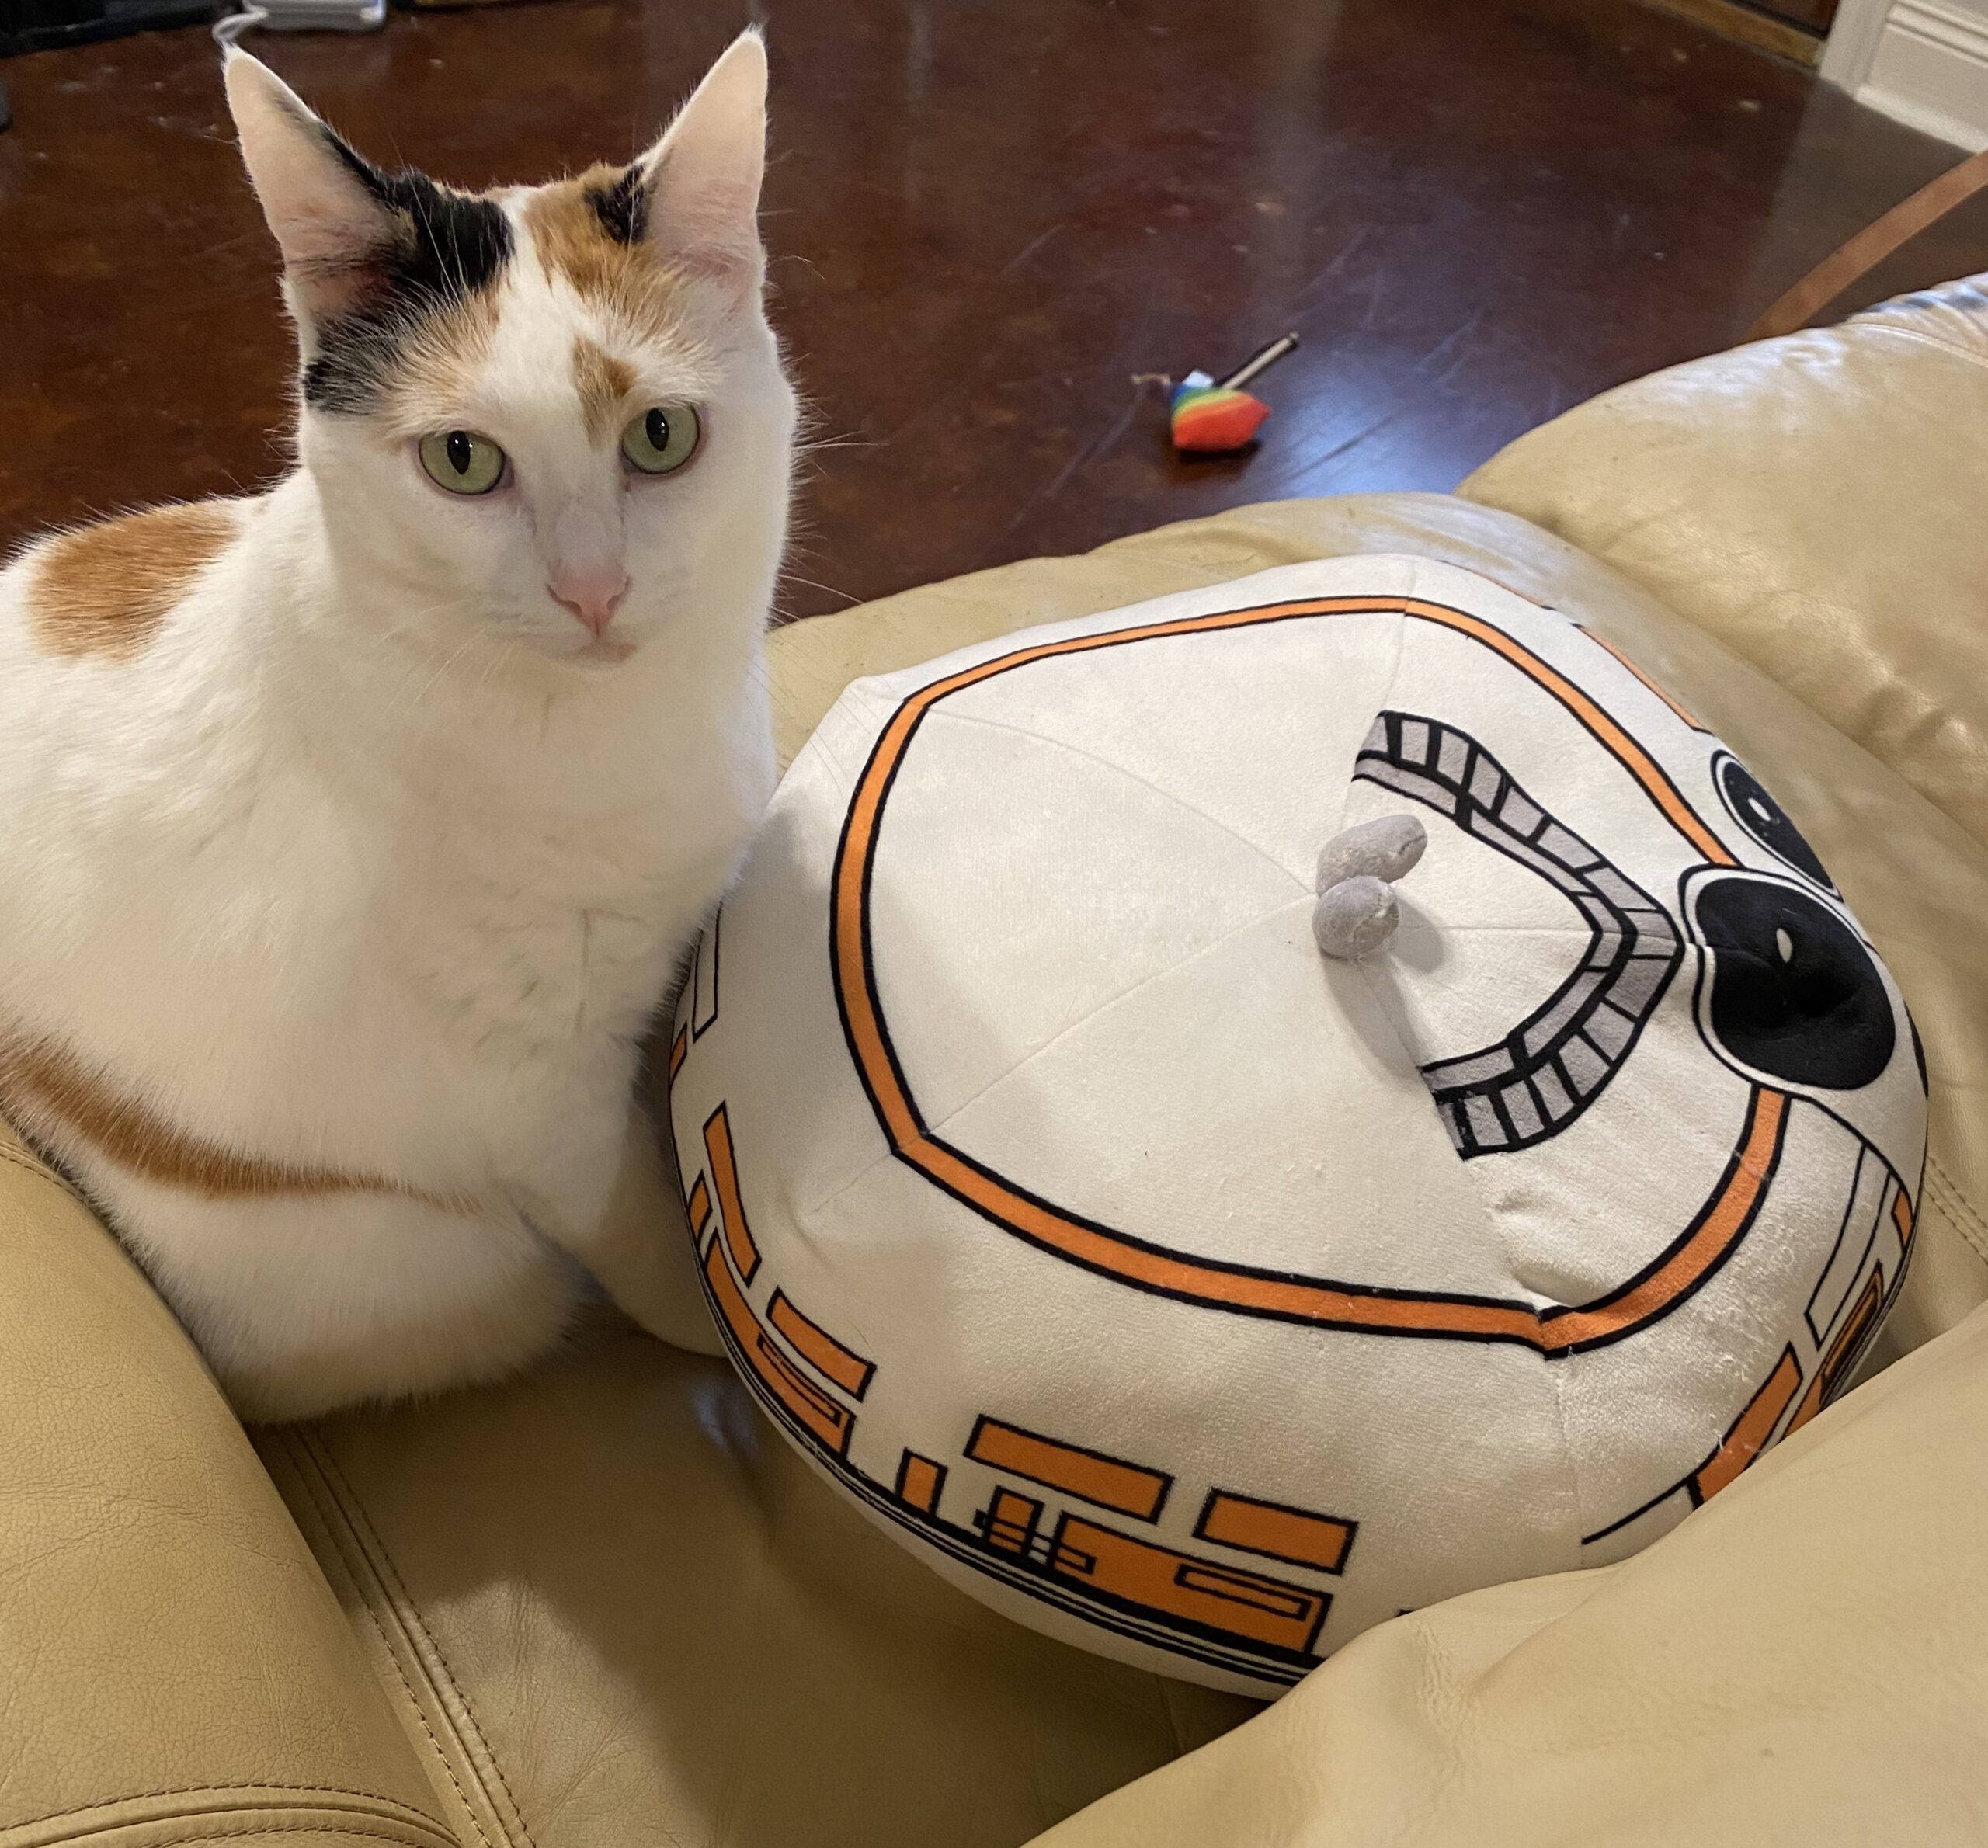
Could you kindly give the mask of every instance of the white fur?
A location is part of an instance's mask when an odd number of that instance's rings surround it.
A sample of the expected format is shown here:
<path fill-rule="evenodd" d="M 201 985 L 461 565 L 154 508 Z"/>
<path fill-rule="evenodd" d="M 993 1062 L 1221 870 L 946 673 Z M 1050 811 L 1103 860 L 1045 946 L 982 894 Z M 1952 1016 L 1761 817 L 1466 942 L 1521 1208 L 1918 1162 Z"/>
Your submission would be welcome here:
<path fill-rule="evenodd" d="M 404 1187 L 481 1202 L 471 1218 L 384 1192 L 221 1199 L 141 1180 L 54 1123 L 36 1126 L 107 1211 L 248 1416 L 290 1416 L 502 1373 L 554 1340 L 591 1270 L 631 1313 L 666 1337 L 713 1347 L 675 1197 L 631 1092 L 641 1040 L 690 939 L 730 877 L 774 780 L 762 639 L 784 540 L 794 411 L 756 287 L 693 290 L 681 339 L 644 347 L 607 325 L 530 257 L 520 227 L 489 363 L 434 426 L 485 432 L 513 458 L 507 489 L 480 500 L 447 495 L 422 473 L 408 432 L 354 417 L 302 414 L 298 471 L 241 509 L 242 530 L 135 659 L 47 652 L 27 619 L 37 552 L 0 578 L 0 1006 L 9 1033 L 49 1036 L 109 1089 L 196 1137 L 262 1159 L 380 1175 Z M 706 446 L 678 475 L 641 478 L 584 430 L 571 372 L 576 330 L 627 358 L 652 399 L 704 407 Z M 674 133 L 756 196 L 763 128 L 763 55 L 747 40 L 713 74 L 726 109 L 686 113 Z M 606 548 L 631 583 L 610 634 L 634 652 L 611 663 L 544 587 L 572 544 Z"/>

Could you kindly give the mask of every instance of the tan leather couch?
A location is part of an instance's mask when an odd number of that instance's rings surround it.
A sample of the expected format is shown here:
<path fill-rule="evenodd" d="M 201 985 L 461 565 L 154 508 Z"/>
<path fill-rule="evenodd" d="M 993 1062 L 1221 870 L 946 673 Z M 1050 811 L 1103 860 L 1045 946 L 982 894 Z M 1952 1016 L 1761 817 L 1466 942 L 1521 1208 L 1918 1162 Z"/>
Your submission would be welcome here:
<path fill-rule="evenodd" d="M 1783 798 L 1837 876 L 1915 1004 L 1933 1072 L 1933 1151 L 1914 1270 L 1878 1360 L 1893 1361 L 1652 1549 L 1621 1565 L 1475 1593 L 1369 1633 L 1271 1709 L 1153 1678 L 1038 1639 L 958 1595 L 818 1485 L 719 1364 L 673 1353 L 604 1319 L 533 1377 L 426 1405 L 245 1435 L 162 1304 L 77 1199 L 15 1140 L 0 1144 L 0 1848 L 87 1841 L 120 1848 L 273 1838 L 426 1848 L 1005 1847 L 1040 1836 L 1055 1848 L 1320 1848 L 1347 1844 L 1988 1843 L 1988 297 L 1962 284 L 1845 325 L 1701 363 L 1610 394 L 1514 444 L 1451 497 L 1407 495 L 1265 506 L 933 587 L 783 631 L 773 648 L 783 749 L 790 754 L 846 680 L 1003 630 L 1323 554 L 1401 549 L 1461 561 L 1583 615 L 1722 731 Z"/>

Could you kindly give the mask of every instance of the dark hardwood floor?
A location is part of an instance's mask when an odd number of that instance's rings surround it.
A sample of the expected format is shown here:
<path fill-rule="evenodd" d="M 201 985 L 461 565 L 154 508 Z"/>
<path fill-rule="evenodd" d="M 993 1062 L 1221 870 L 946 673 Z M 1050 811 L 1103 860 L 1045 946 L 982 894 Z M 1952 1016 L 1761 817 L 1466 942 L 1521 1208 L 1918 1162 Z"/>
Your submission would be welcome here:
<path fill-rule="evenodd" d="M 766 203 L 779 319 L 825 442 L 809 467 L 789 613 L 806 613 L 1034 552 L 1084 548 L 1120 533 L 1255 498 L 1399 488 L 1447 488 L 1510 437 L 1601 388 L 1732 342 L 1758 309 L 1843 238 L 1958 158 L 1955 151 L 1862 110 L 1802 71 L 1623 0 L 766 0 L 774 75 L 774 151 Z M 0 138 L 0 544 L 96 509 L 251 485 L 282 467 L 289 359 L 269 244 L 229 142 L 214 47 L 199 31 L 143 36 L 5 64 L 17 123 Z M 561 0 L 483 11 L 395 17 L 381 35 L 248 40 L 363 149 L 465 184 L 531 179 L 636 149 L 745 17 L 741 0 Z M 1167 450 L 1161 395 L 1133 375 L 1221 366 L 1290 326 L 1305 345 L 1261 383 L 1277 414 L 1248 457 L 1187 464 Z"/>

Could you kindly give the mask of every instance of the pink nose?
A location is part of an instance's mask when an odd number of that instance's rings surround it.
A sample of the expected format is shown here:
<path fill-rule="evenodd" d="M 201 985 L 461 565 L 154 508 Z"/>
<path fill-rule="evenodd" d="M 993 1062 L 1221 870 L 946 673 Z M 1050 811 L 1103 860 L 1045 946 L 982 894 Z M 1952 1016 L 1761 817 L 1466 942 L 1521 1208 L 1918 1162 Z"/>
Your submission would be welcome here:
<path fill-rule="evenodd" d="M 601 636 L 610 623 L 629 586 L 626 573 L 618 568 L 567 571 L 554 574 L 547 584 L 549 595 L 594 635 Z"/>

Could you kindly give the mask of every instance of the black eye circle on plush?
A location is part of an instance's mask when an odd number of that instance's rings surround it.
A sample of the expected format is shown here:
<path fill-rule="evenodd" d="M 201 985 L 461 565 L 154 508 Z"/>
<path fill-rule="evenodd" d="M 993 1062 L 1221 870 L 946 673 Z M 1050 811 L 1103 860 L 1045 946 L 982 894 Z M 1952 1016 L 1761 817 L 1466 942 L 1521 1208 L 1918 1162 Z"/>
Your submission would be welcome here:
<path fill-rule="evenodd" d="M 1729 753 L 1720 752 L 1713 763 L 1713 778 L 1724 805 L 1736 822 L 1756 842 L 1786 864 L 1833 895 L 1837 890 L 1816 853 L 1779 804 L 1746 768 Z"/>
<path fill-rule="evenodd" d="M 506 453 L 492 439 L 474 432 L 458 429 L 427 436 L 421 439 L 417 449 L 422 467 L 431 479 L 450 492 L 467 497 L 488 494 L 501 482 L 506 470 Z"/>
<path fill-rule="evenodd" d="M 632 467 L 645 474 L 659 475 L 676 472 L 690 460 L 699 446 L 701 435 L 700 419 L 695 408 L 686 403 L 654 406 L 637 415 L 625 428 L 621 440 L 622 453 Z"/>
<path fill-rule="evenodd" d="M 1888 1069 L 1898 1040 L 1892 1003 L 1875 958 L 1852 929 L 1819 898 L 1784 880 L 1740 873 L 1720 873 L 1697 884 L 1690 907 L 1697 935 L 1711 954 L 1709 1003 L 1704 1024 L 1715 1044 L 1741 1065 L 1784 1083 L 1847 1091 L 1872 1083 Z"/>

